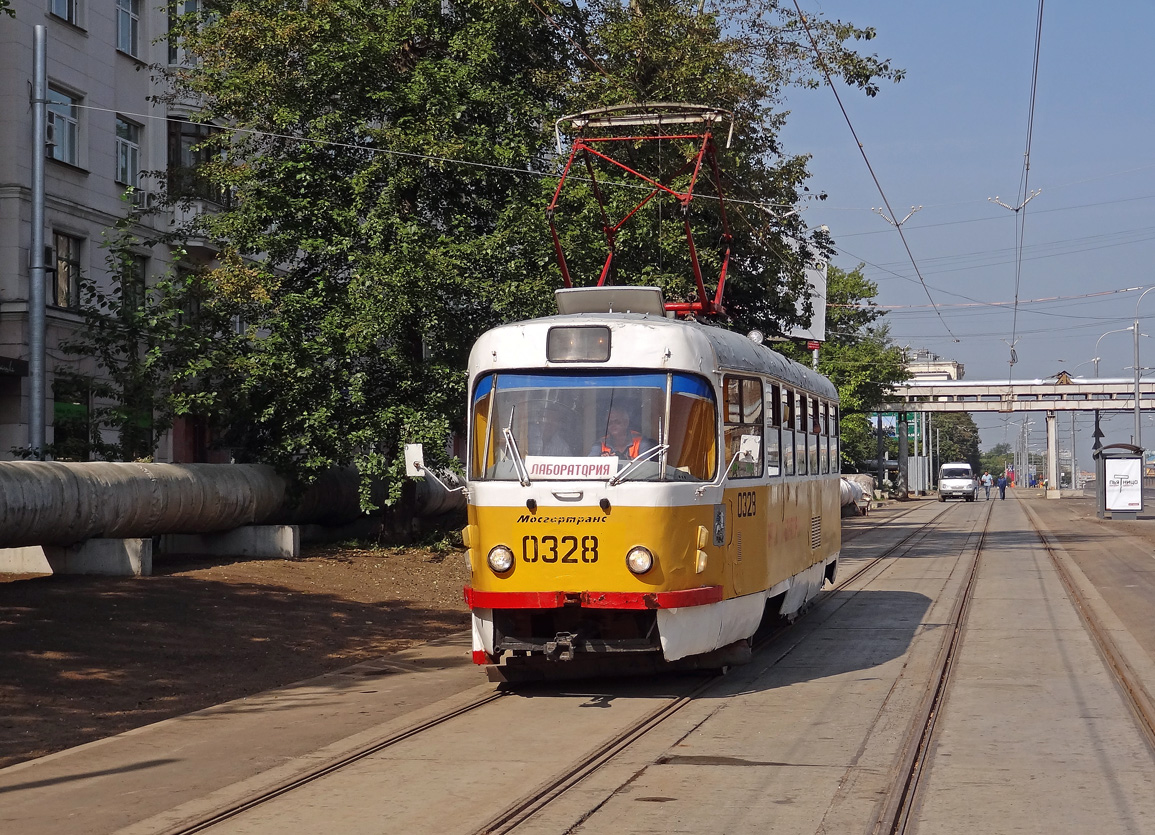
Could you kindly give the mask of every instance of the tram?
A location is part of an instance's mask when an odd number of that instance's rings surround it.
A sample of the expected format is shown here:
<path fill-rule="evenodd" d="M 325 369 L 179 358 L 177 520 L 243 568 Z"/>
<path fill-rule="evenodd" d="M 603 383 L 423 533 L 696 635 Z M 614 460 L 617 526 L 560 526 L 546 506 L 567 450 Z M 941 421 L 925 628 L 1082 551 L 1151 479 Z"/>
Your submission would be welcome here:
<path fill-rule="evenodd" d="M 471 575 L 465 594 L 471 613 L 473 661 L 523 671 L 625 658 L 632 669 L 672 666 L 720 666 L 747 660 L 752 637 L 765 616 L 794 616 L 836 573 L 841 541 L 837 393 L 831 381 L 746 336 L 693 320 L 671 318 L 657 288 L 604 286 L 557 290 L 560 314 L 498 327 L 482 335 L 471 352 L 468 370 L 467 526 L 463 532 Z"/>

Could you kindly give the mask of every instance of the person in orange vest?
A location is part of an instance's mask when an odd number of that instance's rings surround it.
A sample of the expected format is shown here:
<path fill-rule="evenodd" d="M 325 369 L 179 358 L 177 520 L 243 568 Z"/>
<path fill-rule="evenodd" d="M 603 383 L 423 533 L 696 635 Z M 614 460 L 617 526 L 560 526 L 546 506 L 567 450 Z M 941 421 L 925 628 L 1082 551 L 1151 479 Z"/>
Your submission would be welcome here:
<path fill-rule="evenodd" d="M 656 445 L 654 440 L 646 438 L 639 432 L 631 428 L 629 415 L 626 409 L 614 406 L 610 408 L 605 436 L 591 447 L 589 455 L 632 459 Z"/>

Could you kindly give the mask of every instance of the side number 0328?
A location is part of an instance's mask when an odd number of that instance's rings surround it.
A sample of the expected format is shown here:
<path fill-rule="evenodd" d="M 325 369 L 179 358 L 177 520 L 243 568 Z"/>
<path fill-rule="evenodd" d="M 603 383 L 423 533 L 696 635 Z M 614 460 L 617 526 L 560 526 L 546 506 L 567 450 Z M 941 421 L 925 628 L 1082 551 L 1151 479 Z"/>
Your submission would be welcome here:
<path fill-rule="evenodd" d="M 522 558 L 524 562 L 533 563 L 540 561 L 546 563 L 596 563 L 598 559 L 598 537 L 591 535 L 579 537 L 570 535 L 558 537 L 551 535 L 539 536 L 528 535 L 523 537 L 522 550 Z"/>

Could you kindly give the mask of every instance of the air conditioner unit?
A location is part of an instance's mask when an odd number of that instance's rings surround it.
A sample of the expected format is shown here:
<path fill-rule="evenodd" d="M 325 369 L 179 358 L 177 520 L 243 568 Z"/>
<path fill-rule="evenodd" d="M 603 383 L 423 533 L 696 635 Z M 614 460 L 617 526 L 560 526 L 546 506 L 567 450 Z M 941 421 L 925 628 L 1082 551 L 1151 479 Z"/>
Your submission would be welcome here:
<path fill-rule="evenodd" d="M 45 133 L 45 145 L 50 156 L 57 143 L 55 139 L 56 128 L 55 121 L 55 113 L 48 110 Z"/>
<path fill-rule="evenodd" d="M 153 192 L 138 188 L 134 188 L 131 193 L 132 204 L 135 208 L 142 209 L 148 209 L 152 208 L 154 202 L 155 196 Z"/>

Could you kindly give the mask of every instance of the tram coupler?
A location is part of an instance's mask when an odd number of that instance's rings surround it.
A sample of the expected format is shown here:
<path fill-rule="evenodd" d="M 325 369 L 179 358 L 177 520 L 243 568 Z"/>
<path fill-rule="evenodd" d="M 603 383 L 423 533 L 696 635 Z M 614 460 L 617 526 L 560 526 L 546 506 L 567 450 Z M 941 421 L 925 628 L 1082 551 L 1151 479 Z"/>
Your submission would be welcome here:
<path fill-rule="evenodd" d="M 570 661 L 574 659 L 575 646 L 578 641 L 577 633 L 559 632 L 552 641 L 546 642 L 544 648 L 546 658 L 552 661 Z"/>

